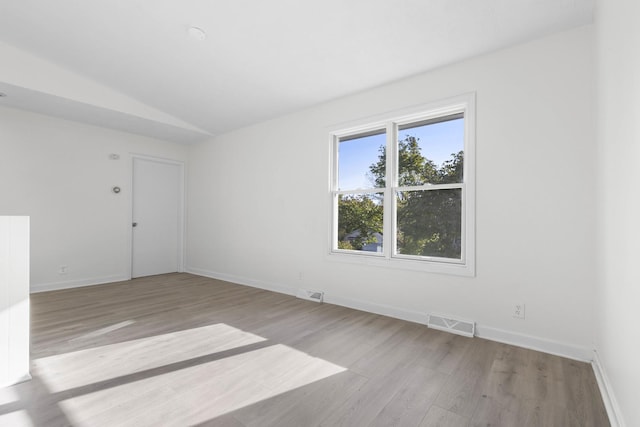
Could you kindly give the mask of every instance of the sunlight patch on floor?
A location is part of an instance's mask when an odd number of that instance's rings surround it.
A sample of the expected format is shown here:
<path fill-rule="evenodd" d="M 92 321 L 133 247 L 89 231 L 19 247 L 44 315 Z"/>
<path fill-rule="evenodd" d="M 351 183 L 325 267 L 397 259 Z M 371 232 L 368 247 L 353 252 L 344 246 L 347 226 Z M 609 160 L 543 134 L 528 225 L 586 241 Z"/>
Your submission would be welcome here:
<path fill-rule="evenodd" d="M 35 427 L 33 423 L 26 410 L 20 410 L 4 414 L 0 414 L 0 426 L 23 427 Z"/>
<path fill-rule="evenodd" d="M 182 369 L 66 399 L 59 403 L 61 407 L 75 426 L 106 425 L 131 426 L 154 425 L 191 425 L 206 421 L 235 410 L 340 373 L 346 369 L 281 344 L 277 344 Z"/>
<path fill-rule="evenodd" d="M 214 324 L 201 327 L 123 342 L 42 358 L 34 361 L 38 374 L 46 384 L 50 392 L 59 392 L 110 380 L 204 356 L 213 354 L 264 341 L 265 338 L 234 328 L 225 324 Z"/>
<path fill-rule="evenodd" d="M 119 323 L 102 328 L 69 340 L 69 342 L 74 342 L 97 337 L 114 331 L 125 327 L 135 323 L 135 321 L 131 320 L 127 320 Z"/>
<path fill-rule="evenodd" d="M 7 387 L 5 388 L 0 388 L 0 405 L 3 405 L 14 402 L 19 400 L 19 396 L 17 394 L 12 388 Z"/>

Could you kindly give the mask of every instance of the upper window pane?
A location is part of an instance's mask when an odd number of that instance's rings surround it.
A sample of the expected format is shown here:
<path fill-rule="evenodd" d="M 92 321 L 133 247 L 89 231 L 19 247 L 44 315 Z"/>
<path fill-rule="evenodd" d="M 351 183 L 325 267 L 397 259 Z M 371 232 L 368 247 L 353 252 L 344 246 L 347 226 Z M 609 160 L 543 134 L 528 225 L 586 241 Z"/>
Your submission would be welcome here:
<path fill-rule="evenodd" d="M 398 183 L 399 187 L 432 184 L 463 183 L 464 141 L 464 122 L 463 113 L 408 124 L 400 126 L 398 132 Z"/>
<path fill-rule="evenodd" d="M 385 130 L 378 130 L 367 133 L 346 137 L 340 137 L 338 151 L 338 190 L 345 190 L 373 188 L 385 187 L 385 163 L 384 148 L 386 144 L 386 134 Z"/>

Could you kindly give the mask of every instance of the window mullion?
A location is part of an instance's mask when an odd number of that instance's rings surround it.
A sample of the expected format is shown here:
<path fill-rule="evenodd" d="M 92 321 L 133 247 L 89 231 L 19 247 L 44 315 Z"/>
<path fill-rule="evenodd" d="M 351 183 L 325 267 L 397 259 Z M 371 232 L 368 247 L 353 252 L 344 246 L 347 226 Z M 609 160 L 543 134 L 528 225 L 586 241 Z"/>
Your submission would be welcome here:
<path fill-rule="evenodd" d="M 338 188 L 338 175 L 339 153 L 339 139 L 336 135 L 332 139 L 332 148 L 331 155 L 332 153 L 331 166 L 330 187 L 332 191 L 336 191 Z"/>
<path fill-rule="evenodd" d="M 331 192 L 330 195 L 331 199 L 330 203 L 331 233 L 329 245 L 330 251 L 333 251 L 337 249 L 338 228 L 338 195 L 337 191 L 338 187 L 338 171 L 339 151 L 338 147 L 339 143 L 339 137 L 333 135 L 331 142 L 331 164 L 329 184 Z"/>
<path fill-rule="evenodd" d="M 461 250 L 460 259 L 462 263 L 466 263 L 467 228 L 467 219 L 466 204 L 467 206 L 466 197 L 467 195 L 466 186 L 463 186 L 461 196 Z"/>
<path fill-rule="evenodd" d="M 394 189 L 397 185 L 397 176 L 398 164 L 396 152 L 397 152 L 397 125 L 391 122 L 387 124 L 386 159 L 386 180 L 384 214 L 384 223 L 383 225 L 386 244 L 384 246 L 384 254 L 386 258 L 391 258 L 396 252 L 396 246 L 397 242 L 396 235 L 396 206 L 395 193 Z"/>

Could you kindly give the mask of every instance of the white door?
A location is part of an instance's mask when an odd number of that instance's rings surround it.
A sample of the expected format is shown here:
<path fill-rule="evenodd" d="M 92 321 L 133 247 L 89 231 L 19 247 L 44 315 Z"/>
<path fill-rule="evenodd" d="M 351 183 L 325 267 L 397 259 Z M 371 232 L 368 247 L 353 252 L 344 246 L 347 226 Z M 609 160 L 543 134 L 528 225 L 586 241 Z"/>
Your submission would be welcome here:
<path fill-rule="evenodd" d="M 181 164 L 135 157 L 133 161 L 133 196 L 132 261 L 132 277 L 139 277 L 180 271 L 181 264 L 183 217 L 182 213 L 183 181 L 183 168 Z"/>

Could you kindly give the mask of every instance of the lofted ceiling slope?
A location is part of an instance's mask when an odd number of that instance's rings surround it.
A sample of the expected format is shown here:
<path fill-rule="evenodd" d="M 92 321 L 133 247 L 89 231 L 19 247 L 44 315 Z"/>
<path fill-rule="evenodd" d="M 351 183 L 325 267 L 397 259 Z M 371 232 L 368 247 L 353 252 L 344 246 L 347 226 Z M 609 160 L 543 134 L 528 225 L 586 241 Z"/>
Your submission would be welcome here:
<path fill-rule="evenodd" d="M 0 58 L 0 90 L 9 96 L 0 99 L 0 104 L 64 117 L 183 143 L 197 142 L 215 135 L 406 77 L 464 59 L 592 22 L 594 0 L 271 0 L 55 0 L 0 0 L 0 43 L 25 55 Z M 46 73 L 49 66 L 92 82 L 95 95 L 82 97 L 71 79 L 23 79 L 20 73 Z M 196 40 L 187 34 L 192 25 L 206 30 L 206 40 Z M 35 70 L 22 61 L 27 54 L 42 62 Z"/>

